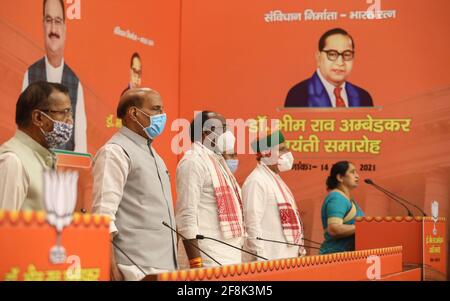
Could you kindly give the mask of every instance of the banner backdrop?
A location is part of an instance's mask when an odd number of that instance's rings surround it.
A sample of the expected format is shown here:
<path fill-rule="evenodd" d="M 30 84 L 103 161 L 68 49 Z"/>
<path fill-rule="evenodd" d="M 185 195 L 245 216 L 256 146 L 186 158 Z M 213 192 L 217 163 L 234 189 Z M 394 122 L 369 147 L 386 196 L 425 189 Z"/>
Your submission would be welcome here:
<path fill-rule="evenodd" d="M 342 160 L 350 160 L 356 164 L 360 178 L 359 188 L 355 189 L 355 200 L 359 202 L 367 215 L 406 215 L 404 209 L 364 183 L 363 179 L 368 178 L 430 212 L 432 199 L 439 200 L 441 216 L 448 216 L 450 151 L 449 118 L 450 82 L 449 61 L 446 53 L 449 45 L 450 22 L 446 13 L 450 3 L 446 1 L 370 1 L 360 0 L 338 1 L 200 1 L 183 1 L 182 10 L 180 112 L 181 117 L 190 117 L 195 109 L 207 109 L 220 112 L 227 118 L 235 118 L 263 120 L 279 119 L 296 159 L 295 169 L 282 175 L 294 193 L 303 217 L 307 237 L 321 241 L 323 233 L 320 217 L 320 209 L 326 193 L 325 182 L 333 163 Z M 319 39 L 324 32 L 337 27 L 344 29 L 354 38 L 355 54 L 352 71 L 348 78 L 349 82 L 366 90 L 373 98 L 373 108 L 355 107 L 346 109 L 321 107 L 307 108 L 285 108 L 286 97 L 293 86 L 311 77 L 317 68 L 316 57 Z M 254 155 L 242 155 L 237 177 L 242 183 L 257 163 Z"/>
<path fill-rule="evenodd" d="M 240 119 L 246 126 L 243 132 L 235 134 L 246 142 L 238 148 L 240 163 L 236 176 L 241 184 L 256 165 L 255 154 L 249 154 L 248 138 L 267 121 L 280 120 L 276 125 L 285 132 L 289 147 L 295 156 L 294 170 L 282 175 L 293 192 L 300 209 L 308 238 L 321 242 L 323 233 L 320 217 L 320 208 L 326 194 L 325 181 L 334 162 L 350 159 L 357 167 L 361 180 L 354 196 L 367 215 L 406 215 L 402 208 L 364 183 L 363 179 L 368 178 L 423 208 L 428 213 L 433 200 L 439 201 L 441 216 L 448 216 L 450 155 L 450 66 L 448 56 L 450 41 L 449 1 L 398 0 L 296 1 L 254 0 L 242 1 L 232 0 L 106 1 L 66 0 L 66 31 L 64 61 L 76 74 L 82 86 L 85 107 L 87 152 L 94 154 L 122 124 L 114 115 L 121 92 L 131 83 L 154 88 L 161 93 L 169 120 L 166 130 L 154 145 L 165 160 L 174 184 L 176 165 L 181 155 L 171 148 L 178 126 L 169 127 L 176 118 L 193 119 L 194 111 L 211 110 L 219 112 L 229 119 Z M 27 68 L 45 56 L 45 24 L 57 26 L 57 20 L 43 20 L 43 0 L 2 1 L 0 7 L 0 143 L 6 141 L 14 132 L 15 104 L 23 86 Z M 319 55 L 324 60 L 324 52 L 318 52 L 319 39 L 326 31 L 338 27 L 344 29 L 352 36 L 354 49 L 351 71 L 331 70 L 335 76 L 349 75 L 346 82 L 346 100 L 350 108 L 330 108 L 324 85 L 315 97 L 305 94 L 314 84 L 321 85 L 316 73 Z M 131 58 L 135 52 L 139 54 L 140 64 Z M 300 104 L 308 99 L 315 99 L 312 104 Z M 337 60 L 344 60 L 344 54 L 338 54 Z M 294 95 L 290 102 L 288 94 Z"/>

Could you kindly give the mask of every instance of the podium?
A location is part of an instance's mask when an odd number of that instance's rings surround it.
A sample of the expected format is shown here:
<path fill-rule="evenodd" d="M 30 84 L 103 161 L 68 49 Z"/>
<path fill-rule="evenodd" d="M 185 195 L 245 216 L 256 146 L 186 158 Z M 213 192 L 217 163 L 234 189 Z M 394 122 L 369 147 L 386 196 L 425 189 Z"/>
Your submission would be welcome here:
<path fill-rule="evenodd" d="M 56 221 L 50 222 L 45 212 L 25 211 L 0 211 L 0 281 L 29 280 L 110 280 L 110 256 L 111 248 L 109 230 L 109 218 L 105 216 L 85 214 L 79 212 L 89 212 L 92 204 L 92 177 L 91 173 L 92 161 L 91 155 L 60 150 L 54 150 L 56 157 L 56 167 L 57 171 L 76 170 L 79 174 L 77 200 L 75 211 L 68 225 L 58 234 L 56 228 Z M 58 217 L 67 220 L 70 216 Z"/>
<path fill-rule="evenodd" d="M 364 281 L 371 280 L 404 281 L 415 281 L 420 280 L 420 268 L 403 271 L 402 264 L 402 246 L 338 253 L 323 255 L 307 256 L 299 258 L 293 258 L 262 261 L 215 267 L 182 270 L 157 274 L 155 279 L 148 278 L 143 280 L 172 281 Z M 380 269 L 380 277 L 376 279 L 371 279 L 371 270 L 374 265 L 371 260 L 375 255 L 378 259 L 378 265 Z"/>
<path fill-rule="evenodd" d="M 66 259 L 60 263 L 53 263 L 50 259 L 50 251 L 57 243 L 57 235 L 54 227 L 47 222 L 45 212 L 7 211 L 0 210 L 0 281 L 59 281 L 63 280 L 80 281 L 105 281 L 110 279 L 110 253 L 109 218 L 105 216 L 74 213 L 72 223 L 63 230 L 60 245 L 65 249 Z"/>
<path fill-rule="evenodd" d="M 360 217 L 356 219 L 355 242 L 355 249 L 360 250 L 398 246 L 403 246 L 403 267 L 420 267 L 422 270 L 422 276 L 423 280 L 447 280 L 447 243 L 446 222 L 445 218 L 440 217 L 436 219 L 429 217 Z"/>

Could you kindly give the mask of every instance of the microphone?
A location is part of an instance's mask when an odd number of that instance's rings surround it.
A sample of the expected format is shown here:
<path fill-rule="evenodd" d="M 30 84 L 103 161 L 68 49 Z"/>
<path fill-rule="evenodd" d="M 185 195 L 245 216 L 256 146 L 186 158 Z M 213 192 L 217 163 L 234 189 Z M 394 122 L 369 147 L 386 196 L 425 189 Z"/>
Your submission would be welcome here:
<path fill-rule="evenodd" d="M 118 246 L 112 239 L 111 241 L 114 247 L 122 253 L 128 260 L 142 272 L 144 276 L 147 276 L 147 273 L 137 264 L 119 247 Z"/>
<path fill-rule="evenodd" d="M 414 204 L 399 196 L 391 192 L 376 184 L 373 181 L 369 179 L 366 180 L 368 180 L 376 187 L 387 193 L 388 193 L 394 197 L 395 197 L 400 200 L 412 206 L 422 213 L 423 216 L 427 216 L 427 215 L 421 208 Z"/>
<path fill-rule="evenodd" d="M 395 198 L 398 201 L 402 201 L 412 206 L 421 212 L 423 216 L 427 216 L 427 215 L 422 209 L 408 201 L 403 198 L 400 197 L 391 192 L 376 184 L 370 179 L 365 179 L 364 182 L 368 184 L 373 186 L 393 199 Z M 407 208 L 409 216 L 413 216 L 412 215 L 408 208 L 405 206 Z"/>
<path fill-rule="evenodd" d="M 309 246 L 297 244 L 285 242 L 284 241 L 272 240 L 262 238 L 258 237 L 255 238 L 258 240 L 269 242 L 283 244 L 287 245 L 303 247 L 312 249 L 316 249 L 320 250 L 320 248 L 318 247 Z"/>
<path fill-rule="evenodd" d="M 198 250 L 202 253 L 204 254 L 220 266 L 222 266 L 222 264 L 220 263 L 207 253 L 191 242 L 184 236 L 170 226 L 164 221 L 163 220 L 162 224 L 174 232 L 178 235 L 191 246 Z"/>
<path fill-rule="evenodd" d="M 198 234 L 197 236 L 196 234 L 196 239 L 203 240 L 203 239 L 207 239 L 215 241 L 233 248 L 246 253 L 252 255 L 256 257 L 264 260 L 268 260 L 267 258 L 263 257 L 251 252 L 245 250 L 232 245 L 217 239 Z"/>
<path fill-rule="evenodd" d="M 303 238 L 304 242 L 305 241 L 319 245 L 321 245 L 323 244 L 309 239 Z M 305 228 L 303 224 L 302 219 L 299 218 L 299 221 L 303 230 L 303 233 L 306 231 L 304 230 Z"/>

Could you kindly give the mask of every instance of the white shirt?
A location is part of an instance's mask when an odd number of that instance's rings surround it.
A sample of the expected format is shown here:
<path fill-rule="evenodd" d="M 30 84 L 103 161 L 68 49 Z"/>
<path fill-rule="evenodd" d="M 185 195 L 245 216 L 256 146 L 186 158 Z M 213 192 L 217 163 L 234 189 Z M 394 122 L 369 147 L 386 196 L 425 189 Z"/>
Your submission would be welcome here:
<path fill-rule="evenodd" d="M 30 183 L 29 176 L 21 161 L 16 154 L 9 152 L 0 154 L 0 179 L 2 179 L 0 182 L 0 209 L 5 210 L 20 210 L 27 195 Z"/>
<path fill-rule="evenodd" d="M 248 237 L 245 242 L 245 249 L 264 257 L 268 258 L 269 260 L 283 258 L 291 258 L 299 256 L 299 247 L 257 240 L 255 237 L 286 242 L 285 236 L 283 232 L 275 189 L 278 189 L 273 180 L 267 172 L 269 172 L 280 181 L 283 181 L 280 176 L 274 173 L 270 170 L 264 170 L 264 163 L 260 162 L 253 171 L 247 178 L 242 188 L 244 213 L 244 220 Z M 251 261 L 255 259 L 244 254 L 245 261 Z"/>
<path fill-rule="evenodd" d="M 98 214 L 106 215 L 111 219 L 110 228 L 110 233 L 117 234 L 117 229 L 114 222 L 117 211 L 123 196 L 124 189 L 128 175 L 131 171 L 131 161 L 121 146 L 114 144 L 106 144 L 98 151 L 94 160 L 93 171 L 93 205 L 92 212 Z"/>
<path fill-rule="evenodd" d="M 213 184 L 209 170 L 202 158 L 196 151 L 203 151 L 207 154 L 214 155 L 212 151 L 197 142 L 193 144 L 193 151 L 188 151 L 178 165 L 176 173 L 177 203 L 176 201 L 176 219 L 178 231 L 188 239 L 195 239 L 196 235 L 199 234 L 215 238 L 241 248 L 243 243 L 243 237 L 238 238 L 226 239 L 222 236 L 217 210 L 217 201 L 215 197 Z M 198 240 L 199 247 L 205 251 L 222 264 L 229 264 L 240 263 L 242 256 L 240 251 L 216 242 L 209 240 Z M 202 260 L 204 266 L 212 266 L 216 265 L 213 261 L 201 253 Z M 182 248 L 178 254 L 183 254 Z M 183 266 L 182 259 L 179 265 Z M 179 249 L 182 244 L 180 240 Z"/>
<path fill-rule="evenodd" d="M 15 153 L 11 152 L 0 153 L 0 179 L 2 179 L 0 182 L 0 209 L 5 210 L 21 210 L 28 193 L 31 184 L 30 175 L 20 159 Z M 29 147 L 35 150 L 39 150 L 38 153 L 46 152 L 45 148 L 39 144 L 25 133 L 19 129 L 16 130 L 15 138 L 19 135 L 23 137 Z"/>
<path fill-rule="evenodd" d="M 75 124 L 74 138 L 75 145 L 74 152 L 87 153 L 87 143 L 86 130 L 87 126 L 84 99 L 83 89 L 80 80 L 78 86 L 76 109 L 75 107 L 76 120 L 74 120 Z M 63 74 L 64 64 L 64 59 L 59 67 L 53 67 L 49 62 L 47 57 L 45 55 L 46 77 L 48 82 L 57 83 L 61 83 Z M 27 88 L 29 84 L 28 75 L 28 69 L 24 76 L 22 90 L 23 91 Z"/>
<path fill-rule="evenodd" d="M 317 73 L 320 79 L 326 90 L 331 102 L 332 106 L 332 107 L 336 107 L 336 97 L 334 93 L 336 86 L 330 83 L 324 78 L 319 69 L 317 69 Z M 346 107 L 349 107 L 348 102 L 348 97 L 346 91 L 346 82 L 345 82 L 339 87 L 341 87 L 341 91 L 340 92 L 341 96 L 344 101 Z"/>

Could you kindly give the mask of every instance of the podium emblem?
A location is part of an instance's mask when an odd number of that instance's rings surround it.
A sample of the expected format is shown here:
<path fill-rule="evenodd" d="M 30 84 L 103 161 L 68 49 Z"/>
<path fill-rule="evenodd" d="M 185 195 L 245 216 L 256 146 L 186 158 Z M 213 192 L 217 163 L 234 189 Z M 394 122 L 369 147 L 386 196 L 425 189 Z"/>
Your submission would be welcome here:
<path fill-rule="evenodd" d="M 51 170 L 51 171 L 44 171 L 44 201 L 46 212 L 47 212 L 46 217 L 48 223 L 55 228 L 57 236 L 56 237 L 56 245 L 50 249 L 49 259 L 52 264 L 61 264 L 66 262 L 66 251 L 61 242 L 61 237 L 63 229 L 71 223 L 73 217 L 72 215 L 76 206 L 77 190 L 78 172 L 68 171 L 64 172 Z"/>

